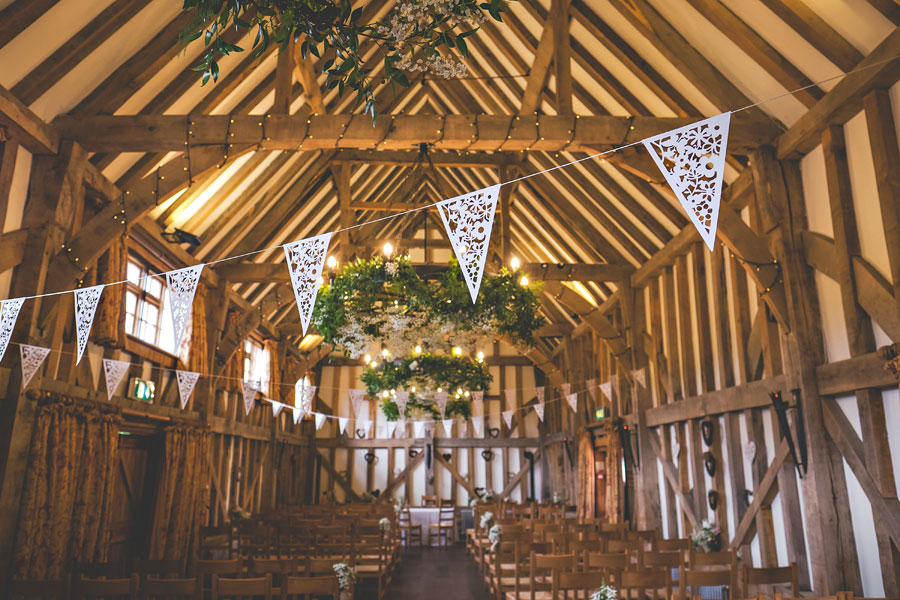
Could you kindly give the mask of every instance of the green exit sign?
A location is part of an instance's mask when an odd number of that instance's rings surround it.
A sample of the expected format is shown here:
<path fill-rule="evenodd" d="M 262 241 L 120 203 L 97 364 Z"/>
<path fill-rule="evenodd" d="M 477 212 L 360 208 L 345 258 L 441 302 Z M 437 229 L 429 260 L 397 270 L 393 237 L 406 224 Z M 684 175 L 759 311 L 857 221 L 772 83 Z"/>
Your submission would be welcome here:
<path fill-rule="evenodd" d="M 145 380 L 134 377 L 130 379 L 129 390 L 129 397 L 141 401 L 151 403 L 155 396 L 155 382 L 149 380 Z"/>

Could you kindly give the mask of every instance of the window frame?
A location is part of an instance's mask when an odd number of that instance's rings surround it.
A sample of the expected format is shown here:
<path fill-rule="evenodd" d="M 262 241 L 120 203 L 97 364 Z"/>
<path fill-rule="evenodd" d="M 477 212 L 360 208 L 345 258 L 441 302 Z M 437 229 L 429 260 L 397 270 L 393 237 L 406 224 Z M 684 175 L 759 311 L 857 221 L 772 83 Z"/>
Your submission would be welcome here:
<path fill-rule="evenodd" d="M 143 274 L 151 274 L 158 275 L 174 268 L 148 256 L 144 249 L 134 244 L 127 244 L 124 291 L 122 298 L 122 328 L 125 350 L 162 365 L 172 367 L 176 367 L 178 363 L 178 355 L 139 337 L 126 329 L 127 313 L 126 307 L 128 292 L 137 294 L 137 309 L 143 301 L 156 305 L 159 311 L 156 339 L 158 342 L 161 331 L 164 315 L 165 296 L 167 287 L 164 277 L 160 277 L 162 285 L 162 291 L 159 299 L 148 300 L 143 297 L 150 294 L 139 286 L 128 280 L 127 271 L 129 263 L 137 263 L 141 268 Z M 139 319 L 139 311 L 135 310 L 135 320 Z"/>

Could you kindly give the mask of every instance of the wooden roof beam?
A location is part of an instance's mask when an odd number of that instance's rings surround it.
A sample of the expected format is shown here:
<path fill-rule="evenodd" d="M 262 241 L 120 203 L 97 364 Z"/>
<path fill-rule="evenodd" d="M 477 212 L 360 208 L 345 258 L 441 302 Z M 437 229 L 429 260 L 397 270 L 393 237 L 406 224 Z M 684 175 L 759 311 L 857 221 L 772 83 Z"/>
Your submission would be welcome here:
<path fill-rule="evenodd" d="M 382 115 L 374 125 L 368 115 L 331 114 L 314 116 L 296 115 L 267 115 L 265 119 L 265 139 L 261 139 L 260 115 L 192 115 L 191 146 L 222 146 L 227 130 L 234 145 L 251 144 L 259 150 L 305 150 L 345 148 L 389 150 L 416 149 L 424 142 L 437 150 L 505 151 L 537 150 L 556 151 L 563 150 L 593 152 L 598 149 L 630 143 L 692 123 L 691 118 L 592 116 L 553 116 L 543 115 L 518 119 L 509 115 Z M 65 138 L 77 141 L 89 151 L 124 152 L 151 152 L 184 151 L 186 115 L 91 116 L 79 117 L 68 115 L 58 118 L 55 125 Z M 775 137 L 774 130 L 746 111 L 733 115 L 728 148 L 735 152 L 745 152 L 771 142 Z"/>

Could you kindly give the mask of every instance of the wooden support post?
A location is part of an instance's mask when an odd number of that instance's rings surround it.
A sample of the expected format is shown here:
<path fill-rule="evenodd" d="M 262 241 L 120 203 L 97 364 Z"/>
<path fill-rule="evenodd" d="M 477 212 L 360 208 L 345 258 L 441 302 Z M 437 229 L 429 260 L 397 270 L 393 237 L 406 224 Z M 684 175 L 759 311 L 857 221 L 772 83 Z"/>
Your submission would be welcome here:
<path fill-rule="evenodd" d="M 425 491 L 425 495 L 434 495 L 435 491 L 435 454 L 434 435 L 433 427 L 426 426 L 424 437 L 424 445 L 423 452 L 426 458 Z"/>
<path fill-rule="evenodd" d="M 347 164 L 339 164 L 332 170 L 339 198 L 340 210 L 340 225 L 342 230 L 339 234 L 339 240 L 343 262 L 348 262 L 354 257 L 356 253 L 351 232 L 347 228 L 354 224 L 355 214 L 350 206 L 351 200 L 350 182 L 351 174 L 351 165 Z"/>
<path fill-rule="evenodd" d="M 290 110 L 291 96 L 293 82 L 294 58 L 294 44 L 293 37 L 291 34 L 287 46 L 280 48 L 277 60 L 274 84 L 274 102 L 270 112 L 273 114 L 289 114 Z"/>
<path fill-rule="evenodd" d="M 570 11 L 570 0 L 558 0 L 555 13 L 551 12 L 550 14 L 554 22 L 554 46 L 555 54 L 554 59 L 556 74 L 557 113 L 563 115 L 573 115 L 573 86 L 571 72 L 571 46 L 569 37 Z"/>

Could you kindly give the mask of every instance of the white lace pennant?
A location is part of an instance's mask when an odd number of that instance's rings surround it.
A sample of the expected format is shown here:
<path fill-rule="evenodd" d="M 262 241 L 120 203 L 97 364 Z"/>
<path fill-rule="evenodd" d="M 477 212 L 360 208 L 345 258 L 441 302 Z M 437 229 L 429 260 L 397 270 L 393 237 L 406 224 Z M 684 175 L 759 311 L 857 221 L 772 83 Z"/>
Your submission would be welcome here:
<path fill-rule="evenodd" d="M 296 425 L 305 417 L 306 413 L 301 406 L 295 406 L 290 408 L 291 410 L 293 419 L 293 423 Z"/>
<path fill-rule="evenodd" d="M 191 396 L 195 386 L 200 376 L 200 373 L 189 371 L 176 370 L 176 376 L 178 387 L 180 400 L 182 409 L 185 409 Z"/>
<path fill-rule="evenodd" d="M 506 424 L 508 429 L 512 429 L 512 421 L 515 413 L 515 409 L 511 409 L 503 412 L 502 413 L 503 418 Z"/>
<path fill-rule="evenodd" d="M 24 302 L 24 298 L 17 298 L 0 301 L 0 360 L 2 360 L 9 343 L 12 336 L 19 312 Z"/>
<path fill-rule="evenodd" d="M 435 402 L 439 409 L 442 419 L 445 415 L 446 406 L 448 401 L 448 392 L 436 392 L 434 396 Z"/>
<path fill-rule="evenodd" d="M 455 254 L 468 287 L 473 303 L 477 300 L 487 255 L 500 186 L 499 184 L 446 200 L 436 204 Z"/>
<path fill-rule="evenodd" d="M 260 389 L 260 381 L 242 381 L 242 396 L 246 415 L 248 415 L 253 407 L 257 394 Z"/>
<path fill-rule="evenodd" d="M 410 393 L 407 391 L 397 391 L 395 394 L 395 402 L 398 408 L 398 413 L 400 418 L 404 418 L 406 407 L 408 403 Z"/>
<path fill-rule="evenodd" d="M 534 405 L 534 409 L 540 421 L 543 422 L 544 420 L 545 405 L 542 403 L 538 403 Z"/>
<path fill-rule="evenodd" d="M 191 320 L 192 305 L 204 264 L 173 270 L 166 273 L 167 289 L 171 307 L 175 345 L 176 349 L 180 348 L 183 334 L 187 323 Z"/>
<path fill-rule="evenodd" d="M 339 417 L 338 419 L 338 423 L 339 433 L 343 435 L 345 433 L 347 425 L 349 421 L 349 418 L 345 417 Z"/>
<path fill-rule="evenodd" d="M 571 384 L 569 383 L 562 383 L 560 387 L 562 392 L 564 396 L 568 396 L 571 392 Z"/>
<path fill-rule="evenodd" d="M 643 366 L 642 368 L 638 369 L 632 371 L 632 376 L 633 380 L 637 382 L 641 387 L 646 388 L 646 370 Z"/>
<path fill-rule="evenodd" d="M 605 382 L 600 384 L 600 389 L 606 397 L 611 403 L 612 400 L 612 386 L 611 382 Z"/>
<path fill-rule="evenodd" d="M 358 418 L 363 404 L 365 402 L 366 390 L 364 389 L 352 389 L 348 390 L 353 411 L 353 415 Z"/>
<path fill-rule="evenodd" d="M 484 437 L 484 419 L 481 415 L 477 417 L 472 417 L 472 421 L 473 429 L 475 433 L 476 437 Z"/>
<path fill-rule="evenodd" d="M 483 401 L 484 395 L 484 391 L 474 391 L 470 393 L 473 403 L 473 413 L 478 414 L 484 414 L 484 406 Z"/>
<path fill-rule="evenodd" d="M 461 419 L 457 421 L 457 431 L 458 437 L 466 437 L 468 429 L 468 423 L 465 419 Z"/>
<path fill-rule="evenodd" d="M 442 424 L 447 438 L 448 437 L 452 437 L 452 430 L 454 419 L 442 419 Z"/>
<path fill-rule="evenodd" d="M 280 413 L 281 413 L 285 406 L 283 403 L 272 400 L 270 401 L 272 408 L 273 414 L 273 418 L 277 418 Z"/>
<path fill-rule="evenodd" d="M 596 402 L 596 390 L 597 388 L 596 383 L 596 379 L 589 379 L 586 381 L 586 385 L 591 395 L 592 399 Z"/>
<path fill-rule="evenodd" d="M 398 425 L 398 421 L 387 421 L 387 438 L 393 438 Z"/>
<path fill-rule="evenodd" d="M 731 112 L 727 112 L 644 140 L 643 144 L 662 173 L 710 250 L 714 249 L 726 155 Z"/>
<path fill-rule="evenodd" d="M 327 255 L 328 248 L 332 233 L 327 233 L 315 237 L 307 238 L 298 242 L 284 245 L 284 249 L 289 269 L 292 286 L 299 312 L 304 335 L 306 334 L 313 310 L 319 287 L 319 282 Z"/>
<path fill-rule="evenodd" d="M 111 400 L 116 390 L 131 366 L 131 362 L 108 359 L 104 358 L 103 361 L 105 380 L 107 389 L 108 400 Z"/>
<path fill-rule="evenodd" d="M 38 371 L 51 350 L 47 348 L 22 344 L 20 346 L 20 353 L 22 376 L 22 388 L 25 389 L 33 377 Z"/>
<path fill-rule="evenodd" d="M 317 430 L 321 429 L 326 420 L 326 415 L 321 413 L 313 413 L 315 417 L 315 426 Z"/>
<path fill-rule="evenodd" d="M 306 385 L 301 387 L 300 402 L 300 407 L 303 411 L 304 415 L 312 412 L 316 390 L 318 386 Z"/>
<path fill-rule="evenodd" d="M 74 290 L 75 300 L 76 330 L 77 338 L 77 354 L 76 365 L 80 362 L 87 344 L 92 324 L 96 311 L 104 286 L 103 284 L 86 288 Z"/>
<path fill-rule="evenodd" d="M 577 413 L 578 393 L 571 393 L 566 395 L 567 401 L 573 412 Z"/>
<path fill-rule="evenodd" d="M 414 437 L 419 438 L 424 437 L 425 431 L 425 421 L 414 421 L 413 424 L 414 433 Z"/>

